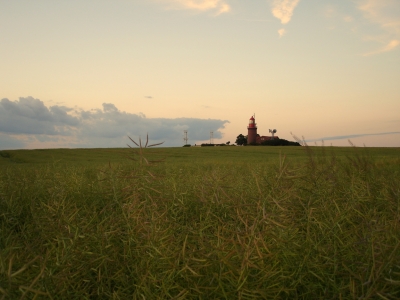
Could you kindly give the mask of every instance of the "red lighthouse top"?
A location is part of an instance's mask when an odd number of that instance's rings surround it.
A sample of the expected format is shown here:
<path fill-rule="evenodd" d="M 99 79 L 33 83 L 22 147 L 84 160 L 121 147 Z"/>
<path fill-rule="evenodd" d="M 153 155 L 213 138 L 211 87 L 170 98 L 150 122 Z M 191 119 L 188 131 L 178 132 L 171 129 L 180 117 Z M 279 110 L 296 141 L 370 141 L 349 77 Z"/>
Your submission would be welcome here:
<path fill-rule="evenodd" d="M 252 116 L 249 120 L 249 124 L 248 128 L 257 128 L 256 125 L 254 116 Z"/>

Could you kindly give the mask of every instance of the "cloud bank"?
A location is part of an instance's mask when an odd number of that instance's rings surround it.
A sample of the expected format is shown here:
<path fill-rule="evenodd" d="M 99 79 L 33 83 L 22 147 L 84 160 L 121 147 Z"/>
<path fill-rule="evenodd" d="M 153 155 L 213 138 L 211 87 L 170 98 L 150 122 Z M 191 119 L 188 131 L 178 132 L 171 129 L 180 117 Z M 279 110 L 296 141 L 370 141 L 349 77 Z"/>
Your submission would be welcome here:
<path fill-rule="evenodd" d="M 225 120 L 211 119 L 179 118 L 174 119 L 158 118 L 147 118 L 142 114 L 134 114 L 121 111 L 112 103 L 103 103 L 103 108 L 86 111 L 79 108 L 55 105 L 47 108 L 41 100 L 32 97 L 20 98 L 14 102 L 5 98 L 0 101 L 0 149 L 33 148 L 69 148 L 124 147 L 128 142 L 128 135 L 136 140 L 139 136 L 144 137 L 148 134 L 151 142 L 158 142 L 165 141 L 164 146 L 181 146 L 183 142 L 183 131 L 188 130 L 189 138 L 192 143 L 208 140 L 210 130 L 214 131 L 215 139 L 222 138 L 221 130 L 230 121 Z"/>

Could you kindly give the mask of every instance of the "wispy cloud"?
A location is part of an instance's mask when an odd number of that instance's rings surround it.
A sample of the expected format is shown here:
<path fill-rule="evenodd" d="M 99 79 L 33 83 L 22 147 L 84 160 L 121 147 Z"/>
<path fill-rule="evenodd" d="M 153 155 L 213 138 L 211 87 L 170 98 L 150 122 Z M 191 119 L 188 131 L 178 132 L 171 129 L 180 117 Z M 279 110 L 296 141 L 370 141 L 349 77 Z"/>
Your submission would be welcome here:
<path fill-rule="evenodd" d="M 276 18 L 280 20 L 282 24 L 287 24 L 291 19 L 293 15 L 293 12 L 300 0 L 273 0 L 271 4 L 272 9 L 272 13 Z"/>
<path fill-rule="evenodd" d="M 354 20 L 354 18 L 352 16 L 346 15 L 344 17 L 343 15 L 343 20 L 348 23 L 355 21 Z"/>
<path fill-rule="evenodd" d="M 371 52 L 365 53 L 364 52 L 363 56 L 369 56 L 377 54 L 391 51 L 398 47 L 400 44 L 400 40 L 392 40 L 385 46 L 377 50 Z"/>
<path fill-rule="evenodd" d="M 286 34 L 286 30 L 283 28 L 281 29 L 279 29 L 278 32 L 279 36 L 281 37 Z"/>
<path fill-rule="evenodd" d="M 387 135 L 400 134 L 400 132 L 384 132 L 382 133 L 364 134 L 357 134 L 347 135 L 335 136 L 325 137 L 314 139 L 307 139 L 304 141 L 309 142 L 323 141 L 336 140 L 340 140 L 356 138 L 368 136 L 374 136 Z"/>
<path fill-rule="evenodd" d="M 339 17 L 342 20 L 347 23 L 353 22 L 354 21 L 354 17 L 350 15 L 342 13 L 343 12 L 338 11 L 337 7 L 336 7 L 331 4 L 327 4 L 329 5 L 326 5 L 324 10 L 323 11 L 323 15 L 327 18 L 335 18 Z"/>
<path fill-rule="evenodd" d="M 334 17 L 337 13 L 337 9 L 331 4 L 329 4 L 325 7 L 324 14 L 326 18 L 330 18 Z"/>
<path fill-rule="evenodd" d="M 245 19 L 239 18 L 241 19 L 237 19 L 235 20 L 241 21 L 256 22 L 273 22 L 273 20 L 271 19 Z"/>
<path fill-rule="evenodd" d="M 378 24 L 384 33 L 379 36 L 369 37 L 368 40 L 374 40 L 384 45 L 384 46 L 375 51 L 364 54 L 366 56 L 387 52 L 396 49 L 400 42 L 400 2 L 397 0 L 358 0 L 358 9 L 362 12 L 364 17 L 372 23 Z"/>
<path fill-rule="evenodd" d="M 42 148 L 65 147 L 73 148 L 82 147 L 124 147 L 127 142 L 127 136 L 135 137 L 148 135 L 153 141 L 158 142 L 165 141 L 165 146 L 178 146 L 182 144 L 182 138 L 183 130 L 189 130 L 190 139 L 199 141 L 208 139 L 210 129 L 214 131 L 214 138 L 222 138 L 221 130 L 230 121 L 225 120 L 211 119 L 179 118 L 172 119 L 160 118 L 147 118 L 143 113 L 135 114 L 120 111 L 113 103 L 103 103 L 102 109 L 94 109 L 87 111 L 81 109 L 55 105 L 48 107 L 41 100 L 28 97 L 13 101 L 4 98 L 0 102 L 0 149 L 21 148 Z"/>
<path fill-rule="evenodd" d="M 173 5 L 177 7 L 201 11 L 214 11 L 216 16 L 230 11 L 231 9 L 228 3 L 224 0 L 165 0 L 163 1 L 168 2 Z"/>

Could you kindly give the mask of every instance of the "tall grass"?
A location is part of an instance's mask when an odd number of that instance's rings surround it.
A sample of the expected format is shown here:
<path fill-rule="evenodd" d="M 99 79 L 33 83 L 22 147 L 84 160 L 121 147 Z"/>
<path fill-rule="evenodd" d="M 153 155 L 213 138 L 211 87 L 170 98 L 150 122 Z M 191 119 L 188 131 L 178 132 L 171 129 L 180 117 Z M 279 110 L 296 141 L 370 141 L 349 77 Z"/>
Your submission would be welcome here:
<path fill-rule="evenodd" d="M 31 169 L 18 165 L 2 169 L 0 175 L 0 299 L 112 298 L 117 299 L 320 299 L 400 299 L 400 173 L 400 160 L 377 160 L 364 149 L 355 148 L 347 158 L 337 157 L 333 148 L 304 147 L 305 159 L 292 161 L 283 155 L 278 156 L 273 164 L 261 162 L 249 164 L 245 161 L 204 163 L 198 161 L 172 164 L 160 161 L 161 154 L 149 150 L 139 142 L 123 165 L 104 164 L 93 167 L 73 165 L 44 164 Z"/>

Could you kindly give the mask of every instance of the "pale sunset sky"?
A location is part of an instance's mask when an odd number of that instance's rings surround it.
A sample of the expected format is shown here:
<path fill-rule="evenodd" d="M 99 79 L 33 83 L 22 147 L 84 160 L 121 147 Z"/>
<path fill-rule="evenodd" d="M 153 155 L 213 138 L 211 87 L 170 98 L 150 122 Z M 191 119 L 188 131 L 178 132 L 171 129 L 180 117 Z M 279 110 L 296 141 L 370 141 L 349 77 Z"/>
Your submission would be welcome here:
<path fill-rule="evenodd" d="M 293 140 L 291 133 L 304 138 L 311 145 L 320 145 L 349 146 L 348 139 L 357 146 L 371 146 L 400 147 L 400 0 L 112 0 L 0 0 L 0 149 L 70 148 L 89 147 L 126 147 L 128 136 L 145 138 L 148 132 L 151 143 L 165 141 L 165 146 L 182 146 L 185 129 L 191 145 L 210 141 L 210 131 L 214 131 L 214 142 L 234 142 L 239 134 L 247 135 L 248 118 L 255 114 L 259 135 L 269 135 L 268 130 L 275 128 L 280 138 Z"/>

